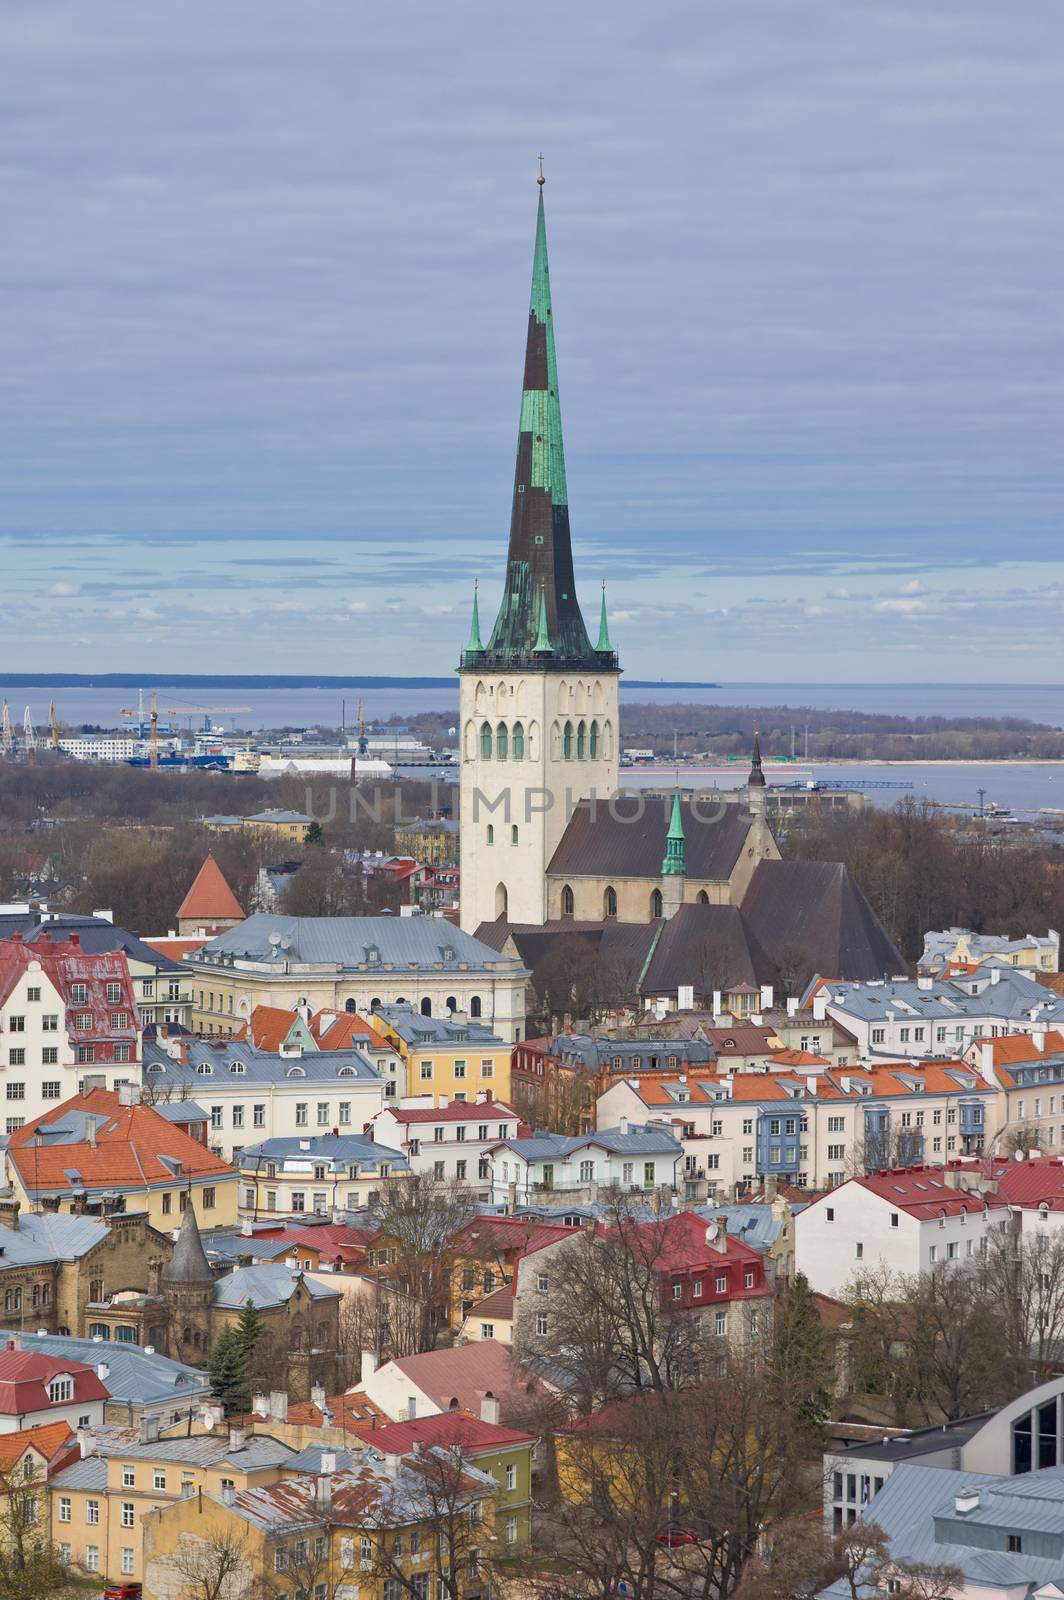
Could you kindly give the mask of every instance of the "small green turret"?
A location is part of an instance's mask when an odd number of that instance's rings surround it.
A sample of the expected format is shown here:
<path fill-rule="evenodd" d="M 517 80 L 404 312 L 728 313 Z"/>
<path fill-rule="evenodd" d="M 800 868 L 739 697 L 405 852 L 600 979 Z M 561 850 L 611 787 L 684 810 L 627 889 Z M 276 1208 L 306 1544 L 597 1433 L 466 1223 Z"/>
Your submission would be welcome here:
<path fill-rule="evenodd" d="M 663 876 L 685 876 L 685 837 L 682 816 L 679 790 L 674 793 L 670 824 L 667 835 L 665 856 L 662 862 L 661 871 Z"/>

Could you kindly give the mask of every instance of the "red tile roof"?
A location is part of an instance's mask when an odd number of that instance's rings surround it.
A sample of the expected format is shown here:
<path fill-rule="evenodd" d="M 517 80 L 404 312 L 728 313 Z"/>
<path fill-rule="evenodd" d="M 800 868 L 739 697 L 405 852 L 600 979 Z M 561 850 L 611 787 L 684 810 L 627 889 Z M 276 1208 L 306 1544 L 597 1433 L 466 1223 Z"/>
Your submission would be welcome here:
<path fill-rule="evenodd" d="M 142 940 L 155 952 L 180 962 L 184 955 L 197 952 L 210 941 L 207 935 L 200 937 L 174 937 L 168 936 L 155 936 Z"/>
<path fill-rule="evenodd" d="M 514 1313 L 514 1293 L 511 1284 L 505 1284 L 474 1304 L 466 1316 L 505 1321 L 512 1321 Z"/>
<path fill-rule="evenodd" d="M 16 1464 L 27 1449 L 33 1446 L 49 1464 L 66 1444 L 75 1441 L 76 1437 L 67 1421 L 56 1421 L 9 1433 L 0 1435 L 0 1473 L 7 1473 Z"/>
<path fill-rule="evenodd" d="M 402 1455 L 414 1450 L 420 1444 L 453 1449 L 458 1448 L 466 1455 L 498 1450 L 514 1444 L 535 1444 L 535 1437 L 529 1433 L 499 1424 L 488 1423 L 467 1411 L 459 1410 L 420 1419 L 390 1424 L 373 1432 L 372 1441 L 374 1448 Z"/>
<path fill-rule="evenodd" d="M 65 1006 L 79 1017 L 88 1017 L 88 1026 L 78 1026 L 77 1043 L 95 1045 L 97 1061 L 112 1060 L 115 1042 L 128 1045 L 131 1061 L 137 1058 L 137 1010 L 126 956 L 122 951 L 88 952 L 82 948 L 78 933 L 60 941 L 43 932 L 32 944 L 25 944 L 19 934 L 0 942 L 0 1004 L 6 1002 L 33 962 L 62 999 Z M 118 985 L 120 999 L 108 1000 L 108 985 Z M 122 1026 L 112 1026 L 112 1016 L 121 1012 L 126 1020 Z M 74 999 L 73 984 L 82 985 L 79 999 Z"/>
<path fill-rule="evenodd" d="M 311 1019 L 310 1029 L 321 1050 L 336 1050 L 368 1047 L 395 1052 L 388 1040 L 364 1018 L 354 1013 L 337 1013 L 330 1011 L 320 1011 Z"/>
<path fill-rule="evenodd" d="M 253 1008 L 250 1019 L 241 1026 L 236 1035 L 236 1039 L 250 1039 L 256 1049 L 276 1054 L 288 1035 L 298 1016 L 297 1011 L 263 1005 L 258 1005 Z"/>
<path fill-rule="evenodd" d="M 504 1102 L 493 1100 L 472 1102 L 452 1102 L 445 1106 L 435 1107 L 387 1107 L 391 1115 L 398 1121 L 416 1124 L 455 1122 L 476 1122 L 480 1120 L 519 1119 L 519 1114 Z"/>
<path fill-rule="evenodd" d="M 946 1168 L 920 1166 L 858 1177 L 848 1181 L 862 1186 L 918 1220 L 931 1220 L 943 1212 L 947 1215 L 982 1212 L 984 1205 L 1001 1204 L 998 1196 L 972 1193 L 946 1185 Z"/>
<path fill-rule="evenodd" d="M 57 1404 L 83 1403 L 109 1399 L 109 1393 L 93 1368 L 82 1363 L 48 1356 L 36 1352 L 8 1348 L 0 1352 L 0 1415 L 19 1416 L 48 1409 Z M 48 1382 L 59 1376 L 70 1376 L 73 1384 L 73 1400 L 62 1402 L 50 1400 L 47 1391 Z"/>
<path fill-rule="evenodd" d="M 233 1169 L 199 1142 L 147 1105 L 123 1106 L 116 1092 L 94 1089 L 57 1105 L 8 1136 L 8 1154 L 28 1194 L 68 1192 L 74 1189 L 144 1191 L 150 1186 L 182 1186 L 187 1180 L 233 1179 Z M 64 1119 L 70 1112 L 91 1114 L 96 1120 L 95 1142 L 36 1143 L 36 1130 Z M 164 1163 L 163 1156 L 180 1163 L 180 1172 Z M 80 1174 L 80 1182 L 67 1175 L 72 1170 Z"/>
<path fill-rule="evenodd" d="M 209 926 L 213 921 L 243 920 L 245 914 L 212 854 L 208 855 L 176 913 L 179 920 L 198 920 Z"/>

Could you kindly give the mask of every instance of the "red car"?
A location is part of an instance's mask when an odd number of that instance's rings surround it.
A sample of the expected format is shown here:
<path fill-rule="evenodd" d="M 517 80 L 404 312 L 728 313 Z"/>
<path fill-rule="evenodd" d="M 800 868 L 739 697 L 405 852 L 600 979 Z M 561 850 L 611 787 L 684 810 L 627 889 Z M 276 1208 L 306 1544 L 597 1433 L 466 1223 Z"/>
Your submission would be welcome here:
<path fill-rule="evenodd" d="M 103 1592 L 103 1600 L 142 1600 L 143 1589 L 140 1583 L 120 1583 L 106 1586 Z"/>
<path fill-rule="evenodd" d="M 692 1531 L 678 1527 L 669 1527 L 662 1530 L 657 1534 L 656 1539 L 658 1544 L 672 1548 L 698 1544 L 699 1540 Z"/>

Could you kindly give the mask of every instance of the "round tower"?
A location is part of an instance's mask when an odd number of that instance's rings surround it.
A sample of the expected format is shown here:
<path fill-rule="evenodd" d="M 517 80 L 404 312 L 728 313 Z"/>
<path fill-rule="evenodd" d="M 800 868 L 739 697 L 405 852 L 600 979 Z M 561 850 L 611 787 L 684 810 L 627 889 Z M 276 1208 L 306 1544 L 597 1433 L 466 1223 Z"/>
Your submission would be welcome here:
<path fill-rule="evenodd" d="M 173 1358 L 195 1365 L 202 1365 L 211 1345 L 211 1316 L 214 1294 L 215 1276 L 205 1255 L 193 1206 L 189 1198 L 170 1262 L 161 1270 L 160 1285 L 169 1319 L 169 1353 Z"/>

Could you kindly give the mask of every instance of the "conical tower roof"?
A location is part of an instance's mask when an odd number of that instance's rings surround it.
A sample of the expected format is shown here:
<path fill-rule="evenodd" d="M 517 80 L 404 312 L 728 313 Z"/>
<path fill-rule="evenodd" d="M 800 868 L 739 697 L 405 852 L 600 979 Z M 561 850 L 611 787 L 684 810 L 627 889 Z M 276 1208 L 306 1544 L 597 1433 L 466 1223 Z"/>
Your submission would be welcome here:
<path fill-rule="evenodd" d="M 670 821 L 666 839 L 666 852 L 661 868 L 663 875 L 685 875 L 685 838 L 679 790 L 675 790 L 673 800 Z"/>
<path fill-rule="evenodd" d="M 197 920 L 207 925 L 217 921 L 244 920 L 245 914 L 212 854 L 208 855 L 177 912 L 178 920 Z"/>
<path fill-rule="evenodd" d="M 170 1261 L 163 1270 L 161 1276 L 162 1282 L 173 1285 L 194 1285 L 214 1282 L 214 1275 L 204 1251 L 193 1205 L 189 1203 L 185 1211 L 175 1248 Z"/>
<path fill-rule="evenodd" d="M 605 664 L 592 648 L 575 591 L 548 262 L 542 183 L 539 198 L 507 571 L 500 611 L 484 655 L 503 666 L 530 664 L 537 652 L 542 594 L 546 613 L 546 627 L 556 666 L 578 664 L 601 668 Z"/>
<path fill-rule="evenodd" d="M 759 733 L 755 731 L 750 774 L 748 778 L 748 786 L 765 787 L 766 781 L 762 766 L 762 760 L 759 741 Z"/>

